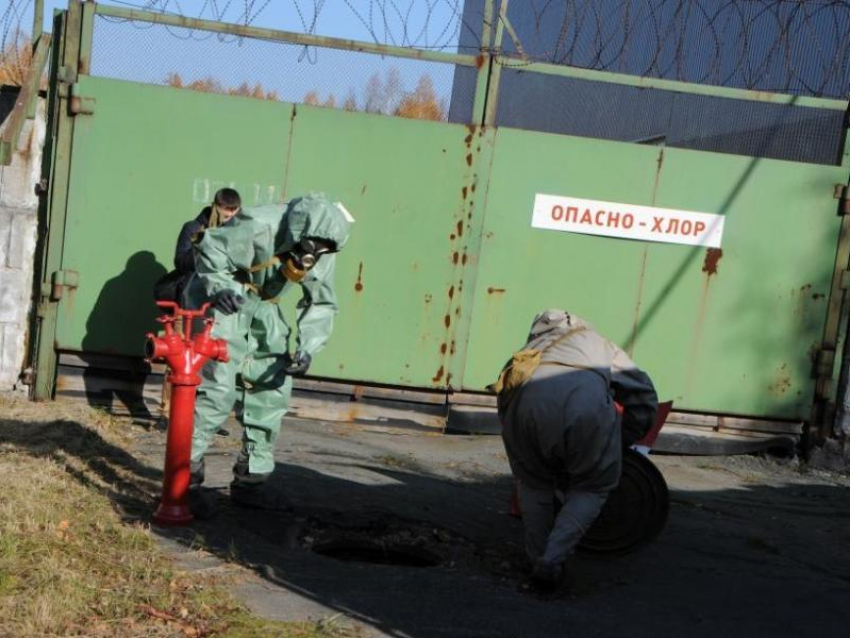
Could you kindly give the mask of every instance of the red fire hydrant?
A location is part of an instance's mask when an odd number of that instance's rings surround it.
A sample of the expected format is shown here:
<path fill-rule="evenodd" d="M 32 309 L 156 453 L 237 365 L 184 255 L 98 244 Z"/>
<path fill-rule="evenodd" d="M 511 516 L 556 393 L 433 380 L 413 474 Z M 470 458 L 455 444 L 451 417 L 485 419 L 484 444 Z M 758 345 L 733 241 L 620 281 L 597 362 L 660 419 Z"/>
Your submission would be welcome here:
<path fill-rule="evenodd" d="M 146 355 L 148 361 L 165 360 L 171 371 L 167 379 L 172 387 L 161 503 L 153 516 L 154 522 L 165 525 L 181 525 L 194 520 L 187 503 L 190 480 L 190 460 L 196 392 L 201 380 L 198 372 L 209 359 L 221 362 L 228 361 L 226 341 L 211 338 L 213 318 L 204 318 L 204 329 L 193 337 L 192 332 L 193 320 L 204 317 L 209 304 L 205 304 L 200 310 L 191 311 L 182 309 L 174 302 L 158 301 L 157 306 L 171 310 L 173 314 L 161 316 L 158 321 L 164 325 L 165 334 L 162 338 L 151 333 L 147 334 Z M 182 333 L 175 329 L 175 322 L 182 320 Z"/>

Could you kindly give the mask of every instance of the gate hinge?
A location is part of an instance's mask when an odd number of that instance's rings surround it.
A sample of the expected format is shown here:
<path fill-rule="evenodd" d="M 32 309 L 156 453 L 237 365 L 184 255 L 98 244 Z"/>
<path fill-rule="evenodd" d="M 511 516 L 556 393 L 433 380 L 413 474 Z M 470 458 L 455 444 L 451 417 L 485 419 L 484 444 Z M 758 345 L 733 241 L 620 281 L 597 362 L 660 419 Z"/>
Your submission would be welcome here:
<path fill-rule="evenodd" d="M 93 115 L 96 102 L 94 98 L 87 97 L 80 95 L 78 84 L 70 84 L 70 98 L 68 104 L 68 110 L 71 115 Z"/>
<path fill-rule="evenodd" d="M 78 285 L 79 274 L 75 271 L 69 270 L 59 270 L 52 273 L 50 285 L 50 297 L 51 301 L 60 301 L 64 296 L 65 289 L 76 289 Z"/>
<path fill-rule="evenodd" d="M 830 347 L 823 347 L 816 352 L 814 362 L 815 392 L 815 398 L 818 400 L 826 400 L 832 395 L 834 381 L 833 377 L 836 352 L 834 348 Z"/>
<path fill-rule="evenodd" d="M 65 66 L 60 66 L 57 70 L 56 76 L 58 81 L 61 83 L 69 84 L 74 82 L 76 75 L 71 67 Z"/>
<path fill-rule="evenodd" d="M 41 319 L 43 319 L 47 317 L 49 313 L 49 303 L 47 300 L 43 300 L 38 303 L 36 310 L 36 316 Z"/>
<path fill-rule="evenodd" d="M 850 198 L 847 197 L 850 193 L 850 189 L 847 185 L 838 183 L 834 187 L 834 198 L 839 200 L 838 214 L 842 216 L 850 214 Z"/>
<path fill-rule="evenodd" d="M 815 359 L 815 372 L 817 376 L 822 376 L 831 377 L 833 373 L 833 369 L 835 358 L 835 348 L 823 347 L 817 351 Z"/>
<path fill-rule="evenodd" d="M 60 66 L 57 70 L 56 76 L 57 80 L 57 93 L 60 98 L 68 98 L 70 94 L 69 86 L 74 82 L 76 78 L 72 69 L 66 66 Z"/>

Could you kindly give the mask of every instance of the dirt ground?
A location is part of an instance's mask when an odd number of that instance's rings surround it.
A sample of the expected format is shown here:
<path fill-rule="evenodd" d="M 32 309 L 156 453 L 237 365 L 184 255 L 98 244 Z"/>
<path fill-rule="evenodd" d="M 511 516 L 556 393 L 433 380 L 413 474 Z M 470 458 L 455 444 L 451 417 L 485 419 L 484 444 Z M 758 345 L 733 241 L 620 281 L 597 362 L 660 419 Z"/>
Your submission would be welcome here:
<path fill-rule="evenodd" d="M 293 502 L 293 513 L 273 514 L 235 508 L 227 501 L 227 488 L 241 430 L 231 422 L 231 437 L 218 437 L 207 461 L 207 483 L 220 496 L 221 512 L 212 520 L 181 529 L 155 528 L 163 543 L 186 569 L 222 571 L 237 575 L 235 592 L 257 615 L 284 620 L 332 619 L 358 627 L 364 636 L 755 636 L 845 635 L 848 624 L 845 607 L 850 591 L 850 478 L 802 469 L 795 460 L 778 461 L 756 457 L 652 457 L 669 484 L 672 502 L 667 526 L 655 542 L 637 553 L 611 560 L 576 557 L 570 563 L 570 586 L 552 597 L 541 597 L 527 590 L 522 577 L 521 522 L 507 515 L 511 478 L 499 437 L 443 436 L 386 425 L 378 431 L 367 427 L 288 419 L 279 443 L 274 484 Z M 147 497 L 115 499 L 128 518 L 148 517 L 155 497 L 149 487 L 163 461 L 164 433 L 125 421 L 133 441 L 127 464 L 147 486 Z M 339 551 L 341 543 L 360 546 L 378 538 L 398 549 L 389 565 L 353 560 L 350 548 L 341 558 L 319 553 Z"/>

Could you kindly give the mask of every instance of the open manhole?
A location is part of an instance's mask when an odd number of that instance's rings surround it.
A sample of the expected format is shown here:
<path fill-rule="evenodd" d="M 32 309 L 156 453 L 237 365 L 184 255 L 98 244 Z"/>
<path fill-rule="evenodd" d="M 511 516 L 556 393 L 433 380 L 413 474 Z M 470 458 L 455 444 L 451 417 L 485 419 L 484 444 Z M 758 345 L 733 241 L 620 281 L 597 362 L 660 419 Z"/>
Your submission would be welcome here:
<path fill-rule="evenodd" d="M 342 561 L 421 568 L 438 566 L 442 561 L 441 557 L 435 552 L 423 547 L 399 542 L 386 542 L 372 540 L 352 538 L 338 538 L 315 543 L 312 548 L 315 553 Z"/>

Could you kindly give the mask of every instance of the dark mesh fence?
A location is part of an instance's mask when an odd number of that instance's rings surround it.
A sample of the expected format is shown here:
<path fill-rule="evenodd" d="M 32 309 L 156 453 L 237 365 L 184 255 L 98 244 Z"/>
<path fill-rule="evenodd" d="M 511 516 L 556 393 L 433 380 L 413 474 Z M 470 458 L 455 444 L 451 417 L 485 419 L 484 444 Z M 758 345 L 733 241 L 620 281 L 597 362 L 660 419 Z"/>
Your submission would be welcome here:
<path fill-rule="evenodd" d="M 508 16 L 525 56 L 530 60 L 649 77 L 756 90 L 844 99 L 850 89 L 850 0 L 557 0 L 514 0 L 509 3 Z M 461 45 L 473 45 L 479 38 L 480 28 L 474 20 L 467 20 L 471 28 L 461 33 Z M 466 0 L 466 16 L 480 15 L 484 0 Z M 505 51 L 516 53 L 519 49 L 507 31 L 503 43 Z"/>
<path fill-rule="evenodd" d="M 823 164 L 836 164 L 842 139 L 844 114 L 837 111 L 671 92 L 531 73 L 513 69 L 503 69 L 496 120 L 497 125 L 547 132 L 692 149 Z"/>
<path fill-rule="evenodd" d="M 508 16 L 513 32 L 506 28 L 501 46 L 513 59 L 503 71 L 499 91 L 496 124 L 531 130 L 825 164 L 835 164 L 844 135 L 843 113 L 837 111 L 696 95 L 524 72 L 522 65 L 538 61 L 644 77 L 804 96 L 845 99 L 850 89 L 850 0 L 563 0 L 559 2 L 528 0 L 510 2 Z M 475 83 L 475 73 L 465 68 L 456 73 L 449 120 L 467 113 L 470 89 Z M 484 0 L 466 0 L 468 16 L 481 12 Z M 480 36 L 480 29 L 465 36 L 471 46 Z"/>

